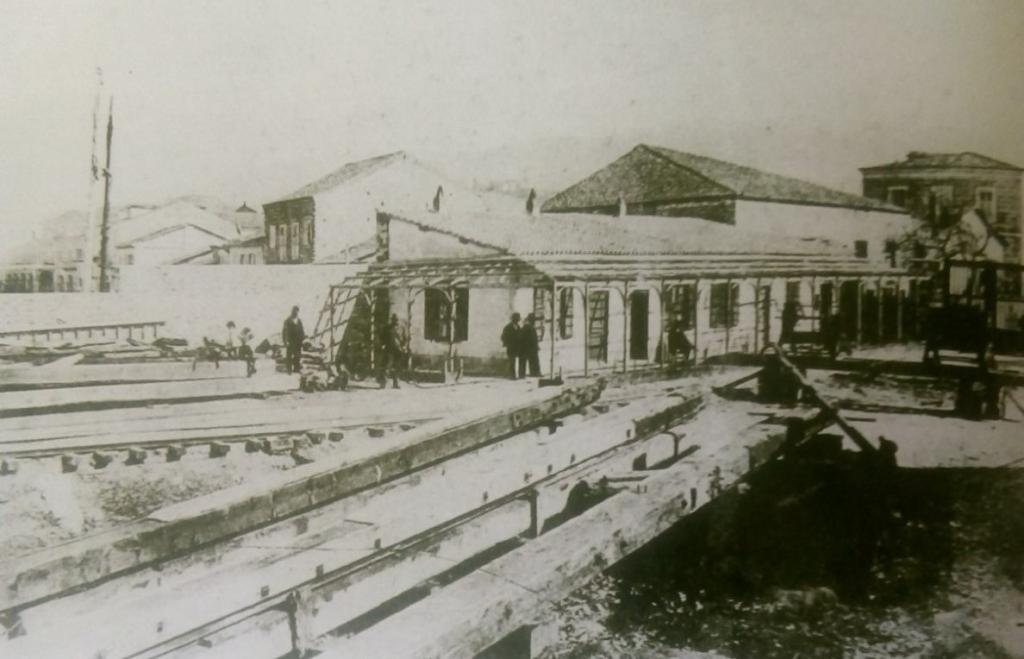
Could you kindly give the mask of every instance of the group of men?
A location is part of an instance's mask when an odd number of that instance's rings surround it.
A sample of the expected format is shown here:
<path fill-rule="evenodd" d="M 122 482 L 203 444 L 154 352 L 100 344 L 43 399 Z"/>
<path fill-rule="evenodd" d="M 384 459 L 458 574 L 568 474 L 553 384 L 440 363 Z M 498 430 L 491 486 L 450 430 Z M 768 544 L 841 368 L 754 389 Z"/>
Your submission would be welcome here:
<path fill-rule="evenodd" d="M 532 313 L 528 314 L 524 322 L 520 325 L 521 315 L 516 312 L 511 315 L 510 321 L 503 329 L 501 336 L 501 341 L 508 357 L 510 378 L 514 379 L 527 377 L 527 373 L 532 377 L 540 377 L 539 350 L 539 339 L 536 328 L 536 316 Z"/>

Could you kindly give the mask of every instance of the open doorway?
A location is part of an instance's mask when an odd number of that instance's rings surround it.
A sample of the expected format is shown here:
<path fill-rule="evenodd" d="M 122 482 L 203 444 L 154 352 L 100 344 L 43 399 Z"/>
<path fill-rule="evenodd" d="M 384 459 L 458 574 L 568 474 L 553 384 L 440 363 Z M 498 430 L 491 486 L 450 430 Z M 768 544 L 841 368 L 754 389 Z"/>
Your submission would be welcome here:
<path fill-rule="evenodd" d="M 639 290 L 631 293 L 629 299 L 630 326 L 629 351 L 629 359 L 634 360 L 648 360 L 649 332 L 649 290 Z"/>

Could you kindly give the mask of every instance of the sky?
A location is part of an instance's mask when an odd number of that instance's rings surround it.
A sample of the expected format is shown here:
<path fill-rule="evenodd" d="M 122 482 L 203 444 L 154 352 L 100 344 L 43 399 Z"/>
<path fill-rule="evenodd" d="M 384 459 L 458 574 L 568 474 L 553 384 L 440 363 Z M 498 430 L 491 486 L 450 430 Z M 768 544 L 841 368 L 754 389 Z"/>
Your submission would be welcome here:
<path fill-rule="evenodd" d="M 206 194 L 253 206 L 272 200 L 349 161 L 404 149 L 457 176 L 481 179 L 520 178 L 541 189 L 557 191 L 644 141 L 764 168 L 854 192 L 860 191 L 858 167 L 899 159 L 909 151 L 975 151 L 1024 165 L 1024 0 L 900 0 L 644 1 L 290 2 L 261 0 L 106 2 L 4 0 L 0 7 L 0 241 L 67 209 L 86 209 L 97 67 L 115 103 L 112 204 L 155 203 L 183 194 Z"/>

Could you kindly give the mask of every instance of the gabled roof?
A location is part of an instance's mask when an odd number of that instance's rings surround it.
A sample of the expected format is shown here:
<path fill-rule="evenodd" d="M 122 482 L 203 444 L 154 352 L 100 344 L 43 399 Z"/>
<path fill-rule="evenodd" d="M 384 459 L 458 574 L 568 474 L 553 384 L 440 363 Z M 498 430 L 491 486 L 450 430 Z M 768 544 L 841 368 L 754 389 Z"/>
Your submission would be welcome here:
<path fill-rule="evenodd" d="M 238 228 L 232 223 L 211 212 L 183 201 L 178 201 L 149 212 L 132 219 L 122 221 L 113 227 L 114 243 L 121 248 L 140 241 L 147 240 L 185 226 L 191 226 L 224 240 L 231 240 L 239 237 Z"/>
<path fill-rule="evenodd" d="M 348 163 L 317 180 L 283 197 L 279 201 L 312 196 L 335 188 L 358 177 L 407 159 L 407 154 L 402 151 L 395 152 L 362 160 Z"/>
<path fill-rule="evenodd" d="M 906 211 L 885 203 L 800 180 L 766 172 L 753 168 L 671 149 L 641 144 L 608 166 L 552 197 L 542 206 L 545 212 L 582 211 L 618 205 L 618 198 L 621 193 L 628 204 L 682 201 L 706 201 L 720 199 L 742 199 L 899 212 Z"/>
<path fill-rule="evenodd" d="M 973 152 L 949 153 L 929 153 L 916 151 L 908 153 L 907 159 L 884 164 L 859 168 L 863 172 L 868 172 L 874 170 L 904 170 L 941 168 L 978 169 L 995 169 L 1000 170 L 1023 171 L 1020 167 Z"/>

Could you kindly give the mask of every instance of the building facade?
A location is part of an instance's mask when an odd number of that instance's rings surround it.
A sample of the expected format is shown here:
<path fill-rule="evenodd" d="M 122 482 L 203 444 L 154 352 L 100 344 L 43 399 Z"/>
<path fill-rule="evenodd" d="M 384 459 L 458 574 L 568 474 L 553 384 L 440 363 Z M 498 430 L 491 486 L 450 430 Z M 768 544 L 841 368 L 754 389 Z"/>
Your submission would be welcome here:
<path fill-rule="evenodd" d="M 590 213 L 608 215 L 648 215 L 672 217 L 693 217 L 737 227 L 741 230 L 800 238 L 826 237 L 844 245 L 848 252 L 861 258 L 892 257 L 897 243 L 916 226 L 905 210 L 886 202 L 850 194 L 807 182 L 724 161 L 656 146 L 639 145 L 627 154 L 547 200 L 541 208 L 546 213 Z"/>
<path fill-rule="evenodd" d="M 457 210 L 464 212 L 483 211 L 508 202 L 497 195 L 480 194 L 453 181 L 433 168 L 404 152 L 397 152 L 347 164 L 280 200 L 264 205 L 267 250 L 266 261 L 270 264 L 293 264 L 342 261 L 355 247 L 373 240 L 375 229 L 375 216 L 378 211 L 445 214 Z"/>
<path fill-rule="evenodd" d="M 943 228 L 960 221 L 966 214 L 975 211 L 1000 240 L 1005 241 L 1004 260 L 1022 264 L 1021 238 L 1024 228 L 1022 213 L 1022 168 L 975 153 L 934 153 L 912 152 L 902 161 L 861 168 L 864 196 L 904 208 L 915 217 L 932 227 Z"/>

